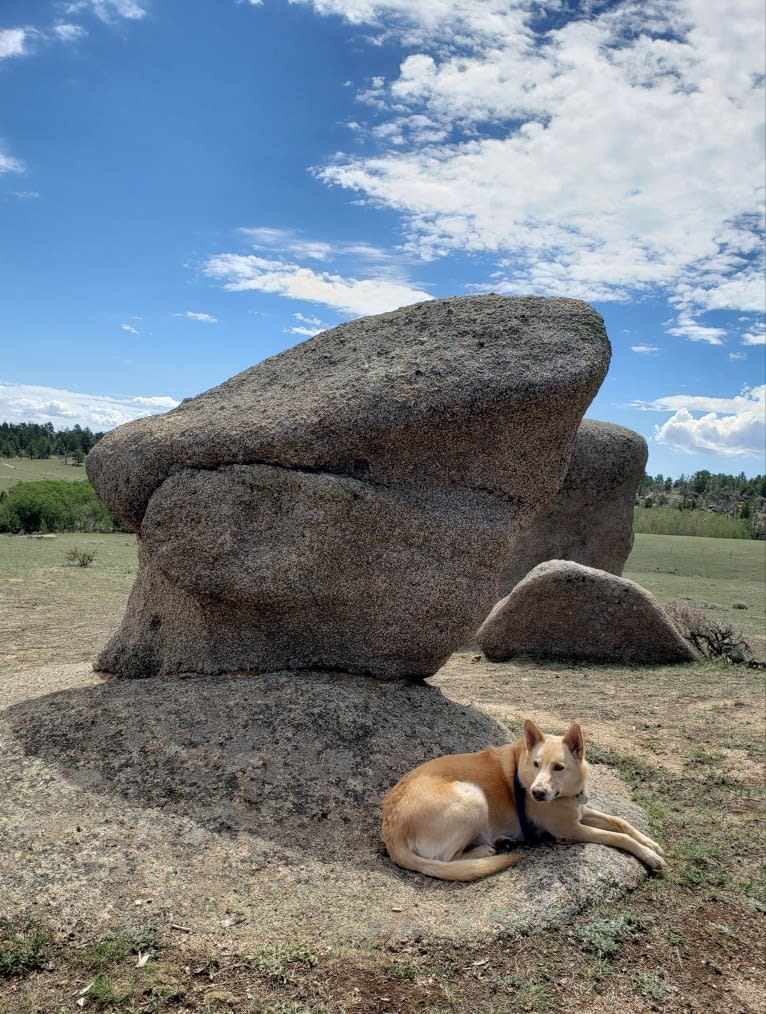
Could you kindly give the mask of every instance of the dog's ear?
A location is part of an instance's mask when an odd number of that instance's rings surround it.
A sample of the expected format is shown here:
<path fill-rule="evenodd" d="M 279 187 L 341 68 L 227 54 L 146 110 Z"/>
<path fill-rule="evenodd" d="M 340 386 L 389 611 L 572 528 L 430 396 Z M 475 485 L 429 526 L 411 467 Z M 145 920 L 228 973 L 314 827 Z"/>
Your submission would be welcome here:
<path fill-rule="evenodd" d="M 527 749 L 531 751 L 537 743 L 541 742 L 545 739 L 544 735 L 538 727 L 530 720 L 526 720 L 524 724 L 524 736 L 526 741 Z"/>
<path fill-rule="evenodd" d="M 579 758 L 583 757 L 584 747 L 584 742 L 582 732 L 578 723 L 573 723 L 567 731 L 564 737 L 564 742 L 574 757 Z"/>

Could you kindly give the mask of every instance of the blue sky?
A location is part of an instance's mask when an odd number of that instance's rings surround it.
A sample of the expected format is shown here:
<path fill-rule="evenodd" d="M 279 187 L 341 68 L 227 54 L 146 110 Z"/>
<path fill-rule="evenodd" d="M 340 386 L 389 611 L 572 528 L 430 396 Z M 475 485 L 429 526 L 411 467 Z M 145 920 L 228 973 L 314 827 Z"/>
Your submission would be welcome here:
<path fill-rule="evenodd" d="M 3 0 L 0 18 L 0 421 L 51 421 L 58 430 L 78 423 L 99 430 L 175 405 L 274 353 L 344 320 L 430 298 L 486 291 L 586 298 L 604 315 L 614 351 L 609 375 L 587 415 L 633 428 L 648 438 L 650 473 L 764 472 L 764 56 L 762 0 L 582 0 L 26 0 Z"/>

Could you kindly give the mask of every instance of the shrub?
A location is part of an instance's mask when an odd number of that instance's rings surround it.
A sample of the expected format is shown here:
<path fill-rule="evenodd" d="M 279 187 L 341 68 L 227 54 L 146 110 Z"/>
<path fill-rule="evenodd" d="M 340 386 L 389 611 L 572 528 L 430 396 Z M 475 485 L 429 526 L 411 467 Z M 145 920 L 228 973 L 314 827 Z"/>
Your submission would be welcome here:
<path fill-rule="evenodd" d="M 748 662 L 753 658 L 752 651 L 747 641 L 735 630 L 731 624 L 721 623 L 711 618 L 702 610 L 680 601 L 670 601 L 665 607 L 667 613 L 684 638 L 706 657 L 724 658 L 731 662 L 740 664 Z"/>
<path fill-rule="evenodd" d="M 66 553 L 66 559 L 68 563 L 82 567 L 88 567 L 94 560 L 97 554 L 93 551 L 85 550 L 78 547 L 74 547 Z"/>
<path fill-rule="evenodd" d="M 750 539 L 754 536 L 750 521 L 723 516 L 715 513 L 701 510 L 679 510 L 666 506 L 636 506 L 634 510 L 634 531 L 643 534 L 685 535 L 717 538 Z"/>
<path fill-rule="evenodd" d="M 42 480 L 18 483 L 0 496 L 0 531 L 13 533 L 46 531 L 51 532 L 82 531 L 112 532 L 119 524 L 103 504 L 87 481 Z"/>

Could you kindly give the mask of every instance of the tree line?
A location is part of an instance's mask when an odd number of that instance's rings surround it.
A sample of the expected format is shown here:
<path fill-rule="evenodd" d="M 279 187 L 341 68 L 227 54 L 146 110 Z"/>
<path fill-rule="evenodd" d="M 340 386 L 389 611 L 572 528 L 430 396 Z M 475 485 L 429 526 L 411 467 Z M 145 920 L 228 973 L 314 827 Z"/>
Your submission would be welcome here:
<path fill-rule="evenodd" d="M 659 474 L 653 477 L 645 474 L 639 485 L 636 497 L 635 530 L 641 532 L 660 532 L 664 534 L 705 534 L 733 538 L 766 538 L 766 476 L 760 475 L 749 479 L 742 473 L 735 475 L 700 470 L 689 475 L 682 474 L 676 479 Z"/>
<path fill-rule="evenodd" d="M 32 459 L 44 459 L 53 456 L 61 456 L 66 460 L 70 457 L 80 463 L 99 439 L 103 436 L 103 432 L 94 433 L 87 427 L 81 427 L 78 423 L 70 429 L 56 431 L 51 423 L 40 424 L 32 423 L 14 423 L 2 422 L 0 426 L 0 457 L 10 458 L 17 457 L 26 457 Z"/>

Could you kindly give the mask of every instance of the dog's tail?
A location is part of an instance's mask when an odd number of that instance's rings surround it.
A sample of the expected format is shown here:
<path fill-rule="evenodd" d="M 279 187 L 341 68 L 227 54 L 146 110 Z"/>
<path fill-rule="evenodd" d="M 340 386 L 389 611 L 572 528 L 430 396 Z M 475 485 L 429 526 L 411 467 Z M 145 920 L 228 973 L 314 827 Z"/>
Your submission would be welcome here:
<path fill-rule="evenodd" d="M 515 864 L 523 857 L 520 853 L 501 853 L 488 857 L 458 859 L 450 861 L 443 861 L 425 858 L 412 851 L 403 840 L 386 840 L 386 847 L 391 859 L 400 866 L 439 879 L 451 881 L 472 881 L 501 871 Z"/>

